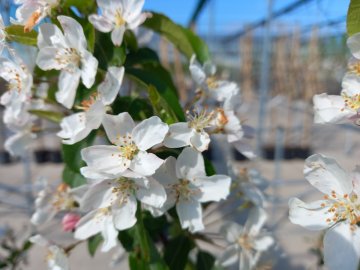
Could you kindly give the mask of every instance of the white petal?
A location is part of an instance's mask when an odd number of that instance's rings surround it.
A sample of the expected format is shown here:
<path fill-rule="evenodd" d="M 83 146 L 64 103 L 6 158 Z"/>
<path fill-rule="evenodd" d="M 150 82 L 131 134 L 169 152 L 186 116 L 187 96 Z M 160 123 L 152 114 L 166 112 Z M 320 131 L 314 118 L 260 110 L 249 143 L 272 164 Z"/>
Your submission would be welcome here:
<path fill-rule="evenodd" d="M 352 191 L 352 184 L 351 180 L 348 175 L 338 164 L 335 160 L 319 154 L 316 154 L 311 156 L 305 160 L 304 173 L 306 179 L 315 187 L 322 192 L 326 194 L 331 195 L 333 190 L 338 195 L 342 196 L 345 194 L 350 194 Z"/>
<path fill-rule="evenodd" d="M 292 223 L 300 225 L 310 230 L 321 230 L 329 227 L 332 223 L 325 222 L 328 219 L 333 217 L 331 213 L 329 213 L 329 207 L 322 207 L 321 204 L 327 201 L 317 201 L 307 204 L 300 200 L 296 198 L 289 199 L 289 218 Z"/>
<path fill-rule="evenodd" d="M 130 195 L 127 199 L 127 201 L 121 204 L 117 203 L 113 204 L 112 210 L 113 218 L 114 223 L 116 228 L 119 230 L 124 230 L 130 228 L 135 224 L 137 220 L 135 215 L 136 213 L 137 207 L 137 203 L 136 198 L 132 195 Z"/>
<path fill-rule="evenodd" d="M 158 183 L 155 179 L 151 178 L 149 178 L 149 187 L 147 188 L 140 188 L 136 193 L 137 198 L 142 202 L 151 206 L 158 208 L 162 207 L 164 203 L 166 200 L 166 193 L 164 187 Z"/>
<path fill-rule="evenodd" d="M 54 69 L 58 70 L 62 69 L 66 67 L 66 63 L 58 63 L 60 62 L 55 59 L 55 56 L 59 53 L 59 49 L 58 49 L 54 47 L 45 47 L 41 49 L 40 50 L 36 59 L 36 64 L 43 70 L 49 70 Z"/>
<path fill-rule="evenodd" d="M 119 174 L 125 171 L 130 165 L 130 161 L 120 156 L 120 152 L 116 146 L 110 146 L 100 145 L 98 146 L 91 146 L 82 150 L 81 153 L 82 159 L 86 162 L 88 166 L 96 169 L 97 171 L 102 172 L 109 174 Z"/>
<path fill-rule="evenodd" d="M 232 245 L 227 247 L 218 260 L 218 261 L 223 267 L 227 267 L 236 263 L 239 259 L 239 251 L 237 245 Z"/>
<path fill-rule="evenodd" d="M 111 216 L 107 216 L 105 219 L 103 224 L 102 235 L 104 239 L 104 241 L 101 250 L 102 252 L 106 252 L 110 250 L 117 245 L 117 242 L 118 232 L 114 226 L 113 220 Z"/>
<path fill-rule="evenodd" d="M 86 113 L 86 126 L 90 129 L 98 129 L 100 126 L 106 113 L 106 108 L 103 103 L 99 100 L 98 100 L 93 104 L 92 104 Z"/>
<path fill-rule="evenodd" d="M 154 154 L 145 152 L 144 151 L 140 151 L 134 158 L 131 162 L 130 167 L 130 169 L 136 173 L 146 176 L 148 176 L 153 175 L 158 168 L 163 164 L 164 160 L 161 159 Z"/>
<path fill-rule="evenodd" d="M 198 85 L 200 85 L 205 81 L 206 77 L 206 75 L 204 71 L 199 66 L 195 64 L 191 64 L 189 67 L 190 72 L 193 79 Z"/>
<path fill-rule="evenodd" d="M 65 42 L 65 38 L 63 34 L 59 28 L 54 24 L 46 23 L 45 23 L 39 26 L 39 32 L 37 42 L 37 44 L 40 50 L 45 47 L 66 48 L 67 46 Z"/>
<path fill-rule="evenodd" d="M 27 152 L 27 151 L 31 146 L 34 140 L 34 138 L 32 134 L 28 132 L 19 132 L 6 139 L 4 146 L 5 150 L 8 151 L 11 155 L 16 156 L 24 156 Z"/>
<path fill-rule="evenodd" d="M 89 16 L 89 20 L 98 31 L 102 32 L 107 33 L 113 30 L 113 23 L 103 16 L 97 14 L 93 14 Z"/>
<path fill-rule="evenodd" d="M 63 139 L 62 143 L 67 144 L 73 144 L 80 141 L 86 137 L 91 131 L 92 129 L 86 127 L 86 117 L 85 113 L 81 112 L 80 112 L 63 118 L 60 124 L 61 129 L 62 130 L 56 134 Z"/>
<path fill-rule="evenodd" d="M 72 73 L 66 71 L 62 71 L 59 78 L 58 85 L 59 89 L 56 93 L 56 100 L 67 108 L 69 109 L 73 106 L 76 94 L 76 91 L 79 84 L 80 78 L 80 73 L 79 71 Z"/>
<path fill-rule="evenodd" d="M 162 166 L 159 167 L 153 176 L 156 180 L 166 187 L 170 185 L 174 184 L 178 182 L 178 179 L 176 175 L 176 159 L 173 157 L 168 157 L 165 161 Z"/>
<path fill-rule="evenodd" d="M 313 97 L 314 109 L 314 122 L 319 124 L 332 123 L 338 123 L 349 118 L 356 113 L 344 108 L 345 104 L 344 100 L 341 96 L 335 95 L 328 95 L 325 93 L 322 94 L 316 95 Z"/>
<path fill-rule="evenodd" d="M 199 151 L 202 152 L 208 149 L 210 141 L 210 138 L 208 134 L 204 131 L 200 132 L 194 132 L 190 139 L 190 142 L 193 147 Z"/>
<path fill-rule="evenodd" d="M 202 156 L 199 152 L 189 147 L 183 150 L 179 156 L 176 163 L 176 174 L 179 179 L 185 179 L 192 180 L 196 178 L 206 176 L 205 171 L 204 161 Z"/>
<path fill-rule="evenodd" d="M 232 143 L 236 150 L 240 152 L 243 155 L 249 159 L 254 159 L 256 156 L 253 149 L 252 148 L 246 141 L 247 140 L 240 140 Z"/>
<path fill-rule="evenodd" d="M 45 247 L 49 244 L 49 242 L 46 238 L 39 234 L 35 235 L 29 238 L 29 241 L 32 243 L 36 244 L 40 246 Z"/>
<path fill-rule="evenodd" d="M 103 120 L 103 125 L 105 129 L 107 136 L 112 143 L 115 144 L 119 143 L 119 136 L 124 136 L 128 134 L 131 134 L 135 126 L 135 124 L 131 116 L 126 112 L 124 112 L 117 115 L 105 115 L 104 119 Z"/>
<path fill-rule="evenodd" d="M 243 231 L 243 227 L 238 224 L 239 223 L 231 222 L 227 222 L 221 227 L 220 232 L 224 236 L 228 243 L 237 243 L 237 242 Z"/>
<path fill-rule="evenodd" d="M 204 226 L 202 220 L 202 211 L 200 203 L 196 201 L 188 200 L 181 200 L 176 204 L 176 208 L 182 228 L 184 229 L 188 228 L 190 232 L 192 232 L 193 233 L 204 229 Z"/>
<path fill-rule="evenodd" d="M 66 16 L 58 16 L 57 18 L 61 25 L 64 33 L 65 38 L 67 42 L 71 47 L 76 49 L 81 52 L 81 51 L 86 50 L 87 46 L 87 42 L 81 25 L 74 19 L 70 17 Z"/>
<path fill-rule="evenodd" d="M 76 231 L 75 229 L 74 237 L 77 239 L 83 240 L 87 239 L 92 236 L 95 235 L 101 231 L 103 226 L 102 227 L 103 222 L 105 222 L 106 215 L 103 215 L 100 211 L 102 210 L 97 209 L 90 212 L 80 219 L 76 226 Z"/>
<path fill-rule="evenodd" d="M 360 59 L 360 33 L 357 33 L 348 38 L 347 42 L 347 46 L 348 46 L 353 56 L 357 58 L 358 59 Z"/>
<path fill-rule="evenodd" d="M 118 93 L 122 83 L 125 69 L 122 67 L 109 67 L 105 77 L 105 79 L 98 87 L 98 91 L 104 104 L 106 105 L 110 105 L 115 99 Z"/>
<path fill-rule="evenodd" d="M 355 231 L 351 230 L 349 225 L 344 223 L 345 222 L 341 222 L 330 229 L 326 232 L 324 239 L 324 260 L 325 264 L 329 270 L 336 270 L 340 269 L 353 270 L 357 270 L 359 266 L 360 252 L 360 230 L 356 227 Z"/>
<path fill-rule="evenodd" d="M 259 251 L 265 251 L 269 249 L 269 247 L 273 245 L 274 243 L 274 238 L 269 235 L 263 235 L 256 237 L 256 238 L 253 242 L 253 248 Z"/>
<path fill-rule="evenodd" d="M 86 51 L 85 50 L 82 54 L 81 63 L 81 76 L 83 84 L 88 88 L 89 88 L 94 84 L 95 80 L 96 72 L 97 74 L 98 61 L 90 52 Z"/>
<path fill-rule="evenodd" d="M 359 94 L 360 94 L 360 78 L 356 74 L 348 73 L 346 73 L 342 81 L 342 88 L 341 94 L 345 94 L 349 96 L 353 96 Z"/>
<path fill-rule="evenodd" d="M 111 181 L 101 181 L 101 182 L 90 186 L 88 190 L 84 195 L 81 200 L 80 206 L 81 210 L 87 212 L 93 209 L 96 209 L 106 207 L 109 205 L 109 201 L 112 194 L 112 190 Z"/>
<path fill-rule="evenodd" d="M 111 39 L 114 45 L 116 46 L 120 46 L 122 44 L 123 38 L 126 28 L 123 26 L 119 26 L 121 27 L 115 27 L 111 33 Z"/>
<path fill-rule="evenodd" d="M 169 129 L 168 125 L 161 121 L 160 117 L 154 116 L 143 121 L 136 126 L 133 130 L 132 135 L 133 139 L 137 146 L 140 150 L 145 151 L 155 145 L 161 143 L 164 139 Z"/>
<path fill-rule="evenodd" d="M 244 226 L 244 231 L 245 231 L 251 235 L 256 235 L 258 234 L 265 223 L 267 218 L 267 215 L 264 209 L 257 207 L 253 207 L 250 211 L 246 222 Z"/>
<path fill-rule="evenodd" d="M 231 178 L 225 175 L 212 175 L 214 176 L 206 177 L 199 177 L 195 179 L 194 184 L 195 185 L 201 190 L 201 194 L 198 201 L 203 202 L 215 201 L 217 202 L 221 200 L 226 199 L 229 194 L 230 190 Z"/>
<path fill-rule="evenodd" d="M 42 225 L 48 222 L 52 219 L 53 219 L 56 214 L 57 213 L 53 207 L 49 206 L 47 207 L 41 208 L 36 210 L 36 212 L 34 212 L 31 218 L 31 223 L 37 226 Z"/>
<path fill-rule="evenodd" d="M 192 128 L 189 128 L 188 123 L 182 122 L 180 123 L 176 123 L 169 126 L 169 132 L 165 139 L 164 140 L 164 145 L 169 148 L 176 148 L 183 147 L 189 145 L 190 145 L 190 139 L 193 133 L 193 132 Z"/>
<path fill-rule="evenodd" d="M 209 92 L 212 97 L 218 101 L 223 101 L 228 98 L 232 96 L 236 96 L 239 92 L 239 88 L 237 84 L 233 82 L 223 81 L 217 81 L 217 87 L 213 89 L 210 89 Z"/>

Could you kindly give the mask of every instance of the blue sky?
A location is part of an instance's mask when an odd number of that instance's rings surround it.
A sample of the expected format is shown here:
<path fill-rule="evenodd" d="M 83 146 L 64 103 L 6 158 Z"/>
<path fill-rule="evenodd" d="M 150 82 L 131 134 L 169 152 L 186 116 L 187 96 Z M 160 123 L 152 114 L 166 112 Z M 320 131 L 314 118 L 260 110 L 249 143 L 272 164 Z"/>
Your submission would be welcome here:
<path fill-rule="evenodd" d="M 200 17 L 198 23 L 198 29 L 201 33 L 205 34 L 210 31 L 214 31 L 218 34 L 227 34 L 242 28 L 246 24 L 248 24 L 264 17 L 266 13 L 268 0 L 211 0 Z M 291 13 L 276 20 L 275 24 L 282 24 L 283 29 L 297 24 L 303 26 L 338 18 L 346 15 L 347 10 L 350 0 L 313 0 Z M 192 12 L 197 3 L 197 0 L 146 0 L 145 7 L 146 9 L 164 13 L 175 21 L 182 24 L 187 24 L 190 18 Z M 275 11 L 295 1 L 296 0 L 273 0 Z M 345 23 L 333 27 L 333 30 L 340 31 L 345 31 Z M 210 21 L 210 13 L 212 17 Z"/>

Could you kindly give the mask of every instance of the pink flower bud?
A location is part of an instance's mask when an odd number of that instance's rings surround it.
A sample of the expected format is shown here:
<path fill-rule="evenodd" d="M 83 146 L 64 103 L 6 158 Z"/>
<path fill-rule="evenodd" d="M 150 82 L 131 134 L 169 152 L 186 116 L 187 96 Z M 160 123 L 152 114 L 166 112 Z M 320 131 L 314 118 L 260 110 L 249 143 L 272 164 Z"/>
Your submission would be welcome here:
<path fill-rule="evenodd" d="M 71 213 L 69 213 L 65 215 L 62 220 L 62 224 L 63 230 L 67 232 L 68 231 L 72 231 L 74 230 L 76 225 L 80 219 L 81 217 L 77 214 Z"/>

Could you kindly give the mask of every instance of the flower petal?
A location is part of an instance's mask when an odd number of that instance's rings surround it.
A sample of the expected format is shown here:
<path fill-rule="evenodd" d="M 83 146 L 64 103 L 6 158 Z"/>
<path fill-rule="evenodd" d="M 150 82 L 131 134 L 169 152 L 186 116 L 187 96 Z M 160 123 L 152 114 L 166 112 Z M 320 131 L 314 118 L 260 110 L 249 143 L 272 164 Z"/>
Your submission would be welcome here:
<path fill-rule="evenodd" d="M 145 152 L 146 151 L 140 151 L 134 158 L 131 162 L 130 166 L 129 168 L 136 173 L 146 176 L 148 176 L 153 175 L 158 168 L 165 162 L 154 154 Z"/>
<path fill-rule="evenodd" d="M 48 23 L 43 23 L 43 24 L 39 26 L 39 32 L 37 41 L 37 45 L 40 50 L 45 47 L 47 47 L 66 48 L 67 47 L 64 36 L 60 29 L 54 24 Z"/>
<path fill-rule="evenodd" d="M 88 191 L 85 193 L 80 202 L 80 206 L 81 210 L 87 212 L 93 209 L 96 209 L 106 207 L 109 205 L 111 196 L 112 194 L 112 190 L 111 181 L 102 181 L 100 182 L 95 184 L 89 187 Z"/>
<path fill-rule="evenodd" d="M 160 117 L 154 116 L 143 121 L 136 126 L 133 130 L 132 135 L 133 139 L 137 146 L 140 150 L 145 151 L 153 146 L 162 142 L 167 134 L 169 129 L 168 125 L 161 121 Z"/>
<path fill-rule="evenodd" d="M 97 74 L 98 61 L 90 52 L 86 51 L 84 51 L 82 55 L 81 62 L 81 78 L 84 85 L 88 88 L 89 88 L 94 84 L 95 80 L 96 72 Z"/>
<path fill-rule="evenodd" d="M 79 84 L 80 78 L 80 71 L 78 71 L 71 73 L 63 70 L 60 74 L 58 84 L 59 89 L 56 93 L 56 100 L 61 104 L 65 106 L 66 108 L 71 109 L 74 103 L 77 88 Z"/>
<path fill-rule="evenodd" d="M 106 105 L 110 105 L 115 99 L 118 93 L 122 83 L 124 75 L 124 71 L 125 71 L 124 67 L 117 67 L 113 66 L 108 68 L 108 72 L 106 74 L 105 79 L 98 87 L 98 91 L 104 104 Z"/>
<path fill-rule="evenodd" d="M 115 27 L 111 33 L 111 39 L 114 45 L 116 46 L 120 46 L 122 44 L 123 38 L 126 28 L 123 26 L 117 26 L 119 27 Z"/>
<path fill-rule="evenodd" d="M 87 43 L 83 30 L 82 26 L 74 19 L 70 17 L 61 15 L 57 17 L 57 18 L 61 25 L 64 33 L 65 38 L 70 46 L 71 47 L 76 49 L 81 52 L 87 48 Z"/>
<path fill-rule="evenodd" d="M 135 124 L 132 118 L 129 113 L 125 112 L 124 112 L 117 115 L 110 115 L 106 114 L 104 117 L 103 121 L 103 125 L 105 129 L 107 136 L 112 143 L 114 144 L 118 144 L 119 142 L 119 136 L 124 136 L 132 133 L 133 128 L 134 130 Z"/>
<path fill-rule="evenodd" d="M 142 202 L 148 205 L 158 208 L 162 207 L 163 205 L 166 200 L 166 193 L 164 187 L 158 183 L 155 179 L 151 178 L 149 178 L 149 187 L 147 188 L 140 188 L 136 193 L 137 198 Z"/>
<path fill-rule="evenodd" d="M 84 240 L 98 233 L 102 230 L 102 223 L 105 221 L 106 215 L 98 214 L 100 213 L 98 209 L 97 209 L 90 212 L 80 219 L 76 226 L 76 231 L 75 229 L 74 237 L 77 239 Z"/>
<path fill-rule="evenodd" d="M 170 156 L 165 161 L 156 171 L 153 177 L 163 185 L 167 187 L 178 182 L 178 178 L 177 178 L 175 170 L 176 170 L 176 160 L 175 158 Z"/>
<path fill-rule="evenodd" d="M 164 140 L 164 145 L 169 148 L 176 148 L 183 147 L 189 145 L 190 145 L 190 139 L 193 134 L 193 132 L 192 128 L 189 128 L 188 123 L 184 122 L 179 122 L 181 123 L 176 123 L 169 126 L 169 132 L 165 139 Z"/>
<path fill-rule="evenodd" d="M 190 230 L 189 231 L 193 233 L 204 229 L 204 226 L 202 220 L 202 212 L 201 205 L 199 202 L 191 200 L 181 200 L 176 204 L 176 208 L 182 228 L 184 229 L 188 228 Z"/>
<path fill-rule="evenodd" d="M 203 202 L 215 201 L 217 202 L 223 199 L 226 199 L 229 194 L 230 190 L 231 178 L 225 175 L 212 175 L 214 176 L 206 177 L 199 177 L 195 179 L 194 184 L 196 186 L 201 190 L 201 194 L 198 201 Z"/>
<path fill-rule="evenodd" d="M 110 21 L 106 18 L 103 16 L 97 14 L 94 14 L 90 15 L 89 18 L 88 18 L 90 22 L 98 31 L 105 33 L 107 33 L 113 30 L 114 27 L 111 21 Z"/>
<path fill-rule="evenodd" d="M 264 209 L 257 207 L 253 207 L 250 211 L 246 222 L 244 226 L 244 231 L 248 233 L 250 235 L 258 235 L 261 229 L 265 223 L 267 218 L 267 215 Z"/>
<path fill-rule="evenodd" d="M 359 266 L 360 252 L 360 231 L 357 227 L 353 232 L 348 224 L 343 223 L 345 222 L 341 222 L 336 225 L 328 230 L 325 235 L 324 240 L 324 260 L 325 264 L 329 270 L 347 269 L 348 270 L 357 270 Z"/>
<path fill-rule="evenodd" d="M 210 136 L 204 131 L 200 132 L 194 132 L 190 139 L 190 142 L 193 147 L 200 152 L 202 152 L 208 149 L 210 141 Z"/>
<path fill-rule="evenodd" d="M 104 221 L 103 223 L 102 234 L 104 241 L 101 250 L 102 252 L 106 252 L 110 250 L 117 245 L 117 242 L 118 232 L 114 226 L 114 224 L 111 216 L 107 216 Z"/>
<path fill-rule="evenodd" d="M 315 154 L 306 159 L 304 169 L 305 178 L 315 187 L 320 191 L 326 194 L 331 195 L 333 191 L 337 194 L 341 196 L 351 193 L 353 188 L 351 180 L 349 176 L 338 164 L 335 159 L 329 158 L 320 154 Z"/>
<path fill-rule="evenodd" d="M 96 169 L 96 171 L 102 172 L 107 174 L 111 174 L 115 175 L 123 172 L 129 167 L 130 161 L 124 158 L 119 154 L 120 152 L 116 146 L 111 146 L 99 145 L 97 146 L 91 146 L 84 149 L 81 152 L 82 159 L 86 162 L 88 166 Z"/>
<path fill-rule="evenodd" d="M 237 245 L 233 245 L 226 247 L 225 251 L 222 254 L 218 260 L 218 261 L 223 267 L 227 267 L 236 263 L 239 259 L 239 250 Z"/>
<path fill-rule="evenodd" d="M 113 219 L 115 226 L 118 230 L 124 230 L 130 228 L 135 224 L 137 220 L 135 215 L 136 213 L 137 207 L 137 203 L 136 198 L 132 195 L 130 195 L 125 202 L 121 204 L 117 203 L 113 204 L 112 209 Z"/>
<path fill-rule="evenodd" d="M 327 201 L 317 201 L 307 204 L 300 200 L 296 198 L 291 198 L 289 201 L 289 218 L 292 223 L 300 225 L 310 230 L 321 230 L 329 227 L 333 223 L 329 223 L 326 221 L 329 217 L 331 219 L 333 214 L 328 211 L 330 207 L 326 207 L 320 206 Z"/>
<path fill-rule="evenodd" d="M 357 58 L 358 59 L 360 59 L 360 33 L 356 33 L 347 39 L 347 45 L 349 48 L 353 56 Z"/>
<path fill-rule="evenodd" d="M 190 147 L 187 147 L 182 151 L 177 160 L 176 165 L 176 174 L 179 179 L 185 179 L 192 180 L 196 178 L 206 176 L 205 171 L 204 161 L 202 155 L 198 152 Z"/>
<path fill-rule="evenodd" d="M 243 227 L 238 224 L 239 223 L 231 222 L 227 222 L 221 227 L 220 232 L 225 238 L 229 243 L 237 243 L 237 242 L 243 231 Z"/>

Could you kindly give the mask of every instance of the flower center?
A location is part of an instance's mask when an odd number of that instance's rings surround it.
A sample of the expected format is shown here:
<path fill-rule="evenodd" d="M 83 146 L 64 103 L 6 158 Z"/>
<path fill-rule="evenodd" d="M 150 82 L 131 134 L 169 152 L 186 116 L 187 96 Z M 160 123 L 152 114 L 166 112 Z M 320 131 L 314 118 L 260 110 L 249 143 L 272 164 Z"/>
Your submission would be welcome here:
<path fill-rule="evenodd" d="M 125 24 L 126 22 L 121 13 L 122 13 L 120 9 L 117 9 L 115 13 L 115 25 L 117 26 L 121 26 Z"/>
<path fill-rule="evenodd" d="M 345 104 L 345 108 L 341 109 L 342 111 L 346 108 L 357 112 L 360 108 L 360 95 L 358 94 L 352 95 L 354 96 L 349 96 L 345 93 L 342 93 L 342 97 L 344 100 Z"/>
<path fill-rule="evenodd" d="M 238 244 L 244 249 L 246 250 L 250 250 L 252 249 L 252 245 L 249 237 L 247 234 L 243 234 L 245 235 L 240 236 L 238 240 Z"/>
<path fill-rule="evenodd" d="M 217 88 L 218 88 L 218 83 L 215 77 L 216 76 L 210 76 L 212 77 L 208 77 L 206 80 L 206 83 L 208 87 L 208 88 L 213 90 Z"/>
<path fill-rule="evenodd" d="M 328 223 L 335 223 L 342 220 L 348 220 L 350 223 L 350 225 L 356 225 L 360 221 L 360 217 L 359 213 L 360 209 L 360 205 L 358 200 L 358 196 L 355 194 L 351 195 L 345 194 L 341 196 L 334 191 L 332 191 L 331 196 L 325 195 L 324 197 L 327 201 L 321 204 L 322 207 L 329 207 L 328 213 L 332 214 L 332 218 L 327 218 L 326 221 Z"/>
<path fill-rule="evenodd" d="M 52 199 L 52 205 L 55 209 L 59 211 L 62 210 L 69 210 L 73 208 L 75 203 L 75 201 L 69 192 L 69 186 L 64 183 L 63 183 L 58 186 L 54 195 Z"/>
<path fill-rule="evenodd" d="M 118 146 L 120 153 L 121 156 L 129 160 L 131 160 L 138 154 L 139 150 L 136 144 L 133 142 L 132 138 L 133 137 L 129 134 L 126 135 L 117 137 L 117 141 L 119 141 L 120 146 Z"/>
<path fill-rule="evenodd" d="M 224 128 L 226 124 L 228 124 L 229 121 L 223 109 L 219 108 L 217 109 L 216 124 L 220 129 L 223 129 Z"/>
<path fill-rule="evenodd" d="M 213 111 L 209 113 L 208 114 L 206 110 L 202 110 L 202 111 L 198 113 L 195 111 L 194 111 L 192 116 L 188 110 L 187 113 L 187 117 L 189 121 L 189 127 L 194 129 L 198 132 L 200 132 L 204 129 L 210 126 L 210 122 L 213 120 L 214 116 L 214 111 Z"/>
<path fill-rule="evenodd" d="M 80 106 L 77 106 L 77 108 L 82 110 L 84 111 L 88 111 L 92 105 L 96 102 L 98 97 L 98 93 L 94 93 L 87 99 L 82 101 Z"/>
<path fill-rule="evenodd" d="M 355 74 L 359 76 L 360 76 L 360 61 L 356 61 L 356 62 L 349 65 L 349 70 L 350 72 Z"/>
<path fill-rule="evenodd" d="M 122 177 L 117 180 L 116 181 L 116 185 L 112 188 L 112 192 L 115 196 L 118 202 L 119 201 L 121 205 L 122 204 L 127 203 L 129 196 L 135 192 L 138 189 L 135 183 L 130 179 L 123 177 Z"/>
<path fill-rule="evenodd" d="M 191 188 L 190 184 L 191 182 L 189 180 L 185 179 L 180 179 L 178 183 L 171 185 L 172 191 L 176 193 L 175 194 L 177 201 L 179 201 L 179 199 L 190 200 L 192 196 L 197 194 L 198 192 L 199 194 L 199 190 L 192 188 Z"/>
<path fill-rule="evenodd" d="M 24 31 L 25 33 L 30 32 L 37 23 L 39 19 L 41 16 L 41 11 L 37 10 L 38 11 L 33 12 L 26 22 L 24 27 Z"/>
<path fill-rule="evenodd" d="M 72 72 L 74 67 L 79 67 L 81 59 L 81 57 L 78 51 L 74 48 L 66 48 L 58 51 L 55 57 L 55 61 L 57 61 L 57 63 L 65 68 L 70 72 Z"/>

